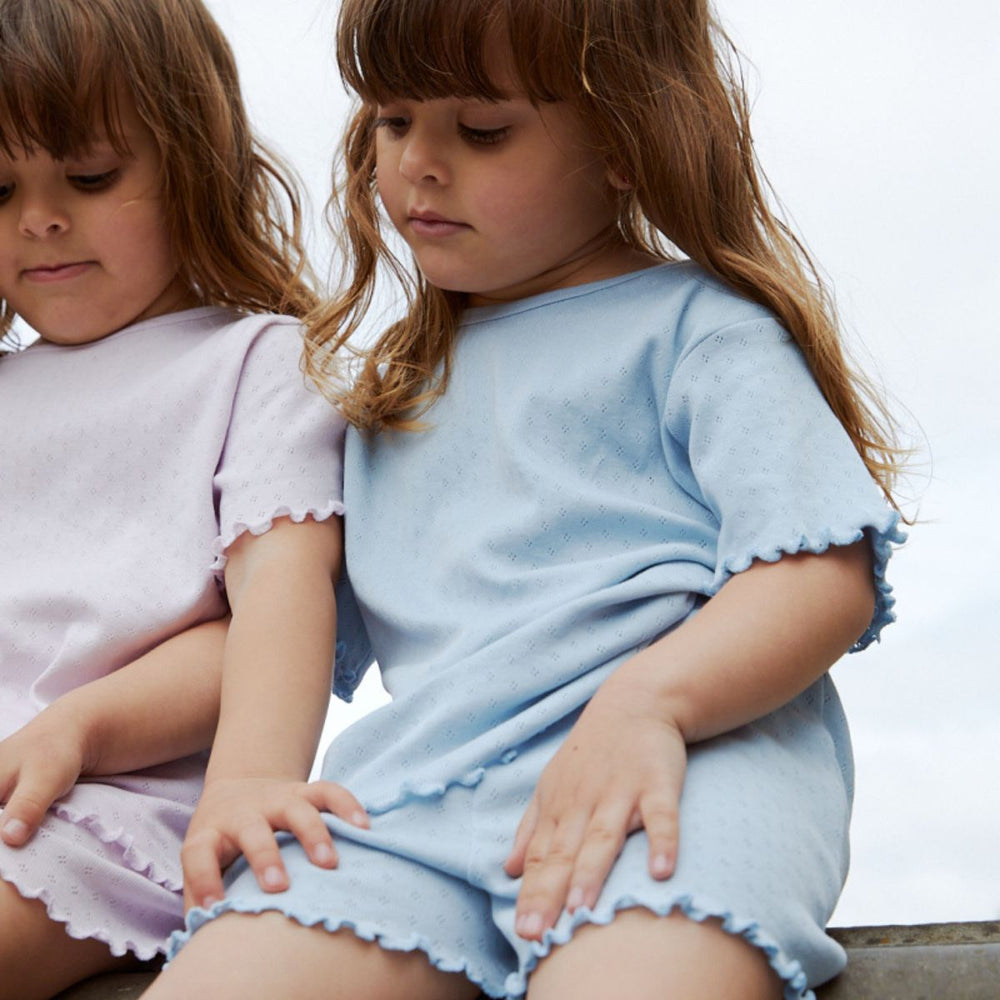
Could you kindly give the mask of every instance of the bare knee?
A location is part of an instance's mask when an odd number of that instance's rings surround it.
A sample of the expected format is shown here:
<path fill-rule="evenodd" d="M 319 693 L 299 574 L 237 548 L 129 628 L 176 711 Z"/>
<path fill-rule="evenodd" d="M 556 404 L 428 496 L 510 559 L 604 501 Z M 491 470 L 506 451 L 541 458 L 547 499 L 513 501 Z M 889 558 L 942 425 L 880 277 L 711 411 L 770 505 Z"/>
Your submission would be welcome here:
<path fill-rule="evenodd" d="M 643 908 L 621 911 L 609 926 L 588 925 L 577 930 L 568 944 L 556 948 L 538 967 L 529 980 L 528 1000 L 554 1000 L 571 996 L 578 1000 L 598 1000 L 621 996 L 636 1000 L 780 1000 L 783 985 L 761 951 L 744 940 L 722 930 L 718 921 L 695 922 L 677 913 L 662 918 Z"/>

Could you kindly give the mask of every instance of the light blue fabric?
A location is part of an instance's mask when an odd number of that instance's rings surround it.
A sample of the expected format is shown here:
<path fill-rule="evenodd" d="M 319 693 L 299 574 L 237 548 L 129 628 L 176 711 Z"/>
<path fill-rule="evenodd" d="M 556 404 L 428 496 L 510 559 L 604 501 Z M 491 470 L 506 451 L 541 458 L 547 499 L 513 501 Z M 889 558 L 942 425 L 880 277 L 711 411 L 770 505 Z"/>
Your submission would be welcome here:
<path fill-rule="evenodd" d="M 350 784 L 374 812 L 391 808 L 411 795 L 438 794 L 448 783 L 474 781 L 477 771 L 586 702 L 616 665 L 681 621 L 754 559 L 854 542 L 866 531 L 874 543 L 879 600 L 872 623 L 857 645 L 866 646 L 893 615 L 883 569 L 898 525 L 842 428 L 824 402 L 790 336 L 760 307 L 724 290 L 691 265 L 664 266 L 503 306 L 470 310 L 458 341 L 449 390 L 426 416 L 427 431 L 367 437 L 349 430 L 345 458 L 346 551 L 349 575 L 361 615 L 345 613 L 340 637 L 347 649 L 339 684 L 374 649 L 386 688 L 396 701 L 342 735 L 328 758 L 327 776 Z"/>
<path fill-rule="evenodd" d="M 349 580 L 342 590 L 336 691 L 348 697 L 374 654 L 393 701 L 340 734 L 326 755 L 323 774 L 352 788 L 375 818 L 369 835 L 334 825 L 347 852 L 336 877 L 309 867 L 293 845 L 287 848 L 293 889 L 277 898 L 258 893 L 248 873 L 236 878 L 223 909 L 278 908 L 305 923 L 345 924 L 389 947 L 423 948 L 441 968 L 462 968 L 491 995 L 518 997 L 537 958 L 573 931 L 567 916 L 542 947 L 519 942 L 508 927 L 517 884 L 498 870 L 538 775 L 587 701 L 618 664 L 690 615 L 751 561 L 870 538 L 875 553 L 878 608 L 857 648 L 867 645 L 893 616 L 884 569 L 898 524 L 821 395 L 791 339 L 764 310 L 713 282 L 692 265 L 681 263 L 467 313 L 457 344 L 449 389 L 426 415 L 426 431 L 368 436 L 349 430 L 345 458 L 346 551 Z M 832 683 L 826 677 L 788 707 L 732 734 L 693 748 L 682 810 L 682 865 L 672 880 L 654 884 L 645 871 L 644 834 L 631 838 L 594 913 L 580 918 L 606 922 L 621 906 L 642 905 L 662 913 L 676 906 L 698 919 L 715 916 L 765 950 L 792 1000 L 840 969 L 844 952 L 823 933 L 846 873 L 851 774 L 849 738 Z M 379 891 L 343 887 L 352 878 L 370 878 Z"/>

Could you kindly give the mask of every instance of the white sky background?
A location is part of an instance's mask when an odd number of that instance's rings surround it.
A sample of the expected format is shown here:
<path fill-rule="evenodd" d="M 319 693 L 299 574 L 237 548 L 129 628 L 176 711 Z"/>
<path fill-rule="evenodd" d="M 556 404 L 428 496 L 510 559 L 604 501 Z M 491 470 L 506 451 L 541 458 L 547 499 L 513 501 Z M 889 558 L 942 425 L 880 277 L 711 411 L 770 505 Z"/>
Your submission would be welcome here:
<path fill-rule="evenodd" d="M 1000 219 L 1000 59 L 1000 5 L 994 0 L 956 0 L 946 8 L 930 0 L 719 0 L 719 12 L 748 60 L 758 154 L 795 225 L 833 282 L 847 331 L 864 366 L 883 380 L 901 405 L 898 412 L 921 450 L 910 489 L 920 521 L 890 567 L 900 615 L 879 646 L 834 668 L 853 728 L 858 772 L 852 871 L 835 924 L 1000 919 L 1000 671 L 1000 591 L 995 506 L 1000 480 L 995 300 L 1000 292 L 1000 255 L 995 230 Z M 312 191 L 314 219 L 327 195 L 330 163 L 348 106 L 331 63 L 336 0 L 207 0 L 235 47 L 252 116 L 260 134 L 294 163 Z M 372 676 L 353 707 L 333 711 L 327 736 L 382 697 Z M 330 253 L 319 223 L 314 238 L 318 262 Z"/>

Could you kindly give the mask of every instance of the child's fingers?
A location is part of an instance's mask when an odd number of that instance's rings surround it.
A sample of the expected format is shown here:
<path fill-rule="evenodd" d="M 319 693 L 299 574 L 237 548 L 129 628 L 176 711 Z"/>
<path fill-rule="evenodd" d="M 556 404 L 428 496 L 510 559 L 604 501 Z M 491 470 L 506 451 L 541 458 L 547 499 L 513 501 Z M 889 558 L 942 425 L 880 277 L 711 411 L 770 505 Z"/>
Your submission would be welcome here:
<path fill-rule="evenodd" d="M 523 874 L 527 847 L 535 830 L 538 814 L 537 796 L 533 796 L 518 826 L 515 837 L 514 845 L 504 864 L 504 870 L 510 877 L 517 878 Z"/>
<path fill-rule="evenodd" d="M 215 903 L 223 900 L 224 890 L 221 875 L 225 854 L 223 839 L 217 831 L 206 829 L 186 837 L 181 849 L 181 860 L 184 873 L 185 903 L 187 907 L 194 905 L 208 909 Z"/>
<path fill-rule="evenodd" d="M 648 844 L 649 870 L 652 877 L 659 880 L 669 878 L 675 871 L 679 841 L 679 816 L 678 811 L 679 795 L 661 794 L 649 794 L 640 803 L 641 822 L 647 834 Z"/>
<path fill-rule="evenodd" d="M 621 800 L 605 805 L 593 813 L 576 856 L 567 894 L 564 901 L 567 910 L 572 912 L 582 906 L 592 908 L 596 903 L 605 882 L 622 849 L 627 835 L 634 825 L 631 821 L 633 811 L 627 801 Z"/>
<path fill-rule="evenodd" d="M 331 813 L 356 826 L 367 828 L 370 824 L 368 814 L 357 798 L 344 786 L 328 781 L 315 781 L 305 786 L 304 797 L 315 809 Z"/>
<path fill-rule="evenodd" d="M 335 868 L 338 860 L 332 837 L 318 809 L 322 808 L 300 799 L 291 803 L 286 809 L 284 820 L 279 827 L 292 833 L 302 846 L 312 862 L 320 867 Z"/>
<path fill-rule="evenodd" d="M 302 787 L 301 796 L 295 796 L 285 810 L 284 822 L 277 824 L 277 828 L 286 829 L 295 835 L 313 863 L 321 867 L 332 868 L 336 866 L 338 859 L 332 836 L 322 817 L 321 812 L 331 813 L 358 827 L 369 828 L 370 822 L 369 817 L 360 802 L 343 786 L 330 782 L 314 782 Z"/>
<path fill-rule="evenodd" d="M 21 795 L 15 792 L 0 816 L 0 839 L 10 847 L 20 847 L 29 841 L 37 830 L 48 807 L 37 800 L 32 799 L 30 795 Z"/>
<path fill-rule="evenodd" d="M 259 886 L 266 892 L 280 892 L 288 888 L 289 881 L 272 826 L 262 817 L 256 817 L 239 831 L 239 845 L 257 879 Z M 290 817 L 286 815 L 286 822 L 280 825 L 291 827 Z"/>
<path fill-rule="evenodd" d="M 518 895 L 515 929 L 521 938 L 539 940 L 546 929 L 555 924 L 566 900 L 578 852 L 583 841 L 587 825 L 587 816 L 578 812 L 561 818 L 558 824 L 543 821 L 539 824 L 526 849 L 522 885 Z"/>
<path fill-rule="evenodd" d="M 0 837 L 8 846 L 17 847 L 23 846 L 36 832 L 53 802 L 68 791 L 76 776 L 67 780 L 67 776 L 59 769 L 52 770 L 44 766 L 24 769 L 12 790 L 0 816 Z"/>
<path fill-rule="evenodd" d="M 357 798 L 344 787 L 332 782 L 319 781 L 292 787 L 292 794 L 284 803 L 279 813 L 268 817 L 272 829 L 290 831 L 301 844 L 313 863 L 326 868 L 336 867 L 337 855 L 332 836 L 322 817 L 321 812 L 331 813 L 359 827 L 366 828 L 370 825 L 369 816 Z"/>

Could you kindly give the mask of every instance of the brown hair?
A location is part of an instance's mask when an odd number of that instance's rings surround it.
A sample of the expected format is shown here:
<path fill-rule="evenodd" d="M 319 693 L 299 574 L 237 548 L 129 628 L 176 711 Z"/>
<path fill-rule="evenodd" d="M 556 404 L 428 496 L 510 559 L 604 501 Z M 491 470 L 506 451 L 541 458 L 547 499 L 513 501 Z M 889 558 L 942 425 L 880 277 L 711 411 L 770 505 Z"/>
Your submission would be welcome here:
<path fill-rule="evenodd" d="M 250 311 L 283 312 L 302 317 L 316 305 L 301 239 L 301 214 L 297 189 L 284 166 L 253 138 L 244 109 L 235 62 L 226 39 L 200 0 L 0 0 L 0 149 L 12 157 L 15 149 L 42 148 L 57 160 L 88 148 L 95 122 L 104 123 L 110 143 L 122 154 L 128 153 L 118 118 L 118 100 L 130 96 L 142 121 L 152 130 L 161 156 L 164 204 L 182 279 L 206 302 Z M 7 334 L 14 317 L 5 302 L 0 302 L 0 338 Z"/>
<path fill-rule="evenodd" d="M 748 104 L 732 46 L 703 0 L 370 0 L 342 0 L 337 48 L 341 75 L 363 102 L 346 134 L 339 208 L 351 267 L 340 296 L 321 309 L 311 323 L 309 367 L 356 425 L 369 429 L 414 427 L 415 417 L 443 391 L 464 297 L 432 287 L 418 274 L 413 275 L 393 256 L 381 233 L 374 181 L 374 106 L 392 98 L 429 99 L 451 96 L 504 98 L 484 67 L 498 36 L 508 41 L 515 76 L 532 102 L 564 101 L 580 115 L 604 161 L 633 185 L 621 199 L 617 232 L 624 244 L 666 260 L 686 255 L 736 290 L 770 309 L 798 342 L 826 398 L 889 500 L 900 456 L 891 419 L 873 386 L 847 366 L 831 298 L 804 247 L 770 208 L 751 142 Z M 387 267 L 405 288 L 410 307 L 404 318 L 390 326 L 367 353 L 354 386 L 344 386 L 335 354 L 356 331 L 370 303 L 380 264 Z"/>

